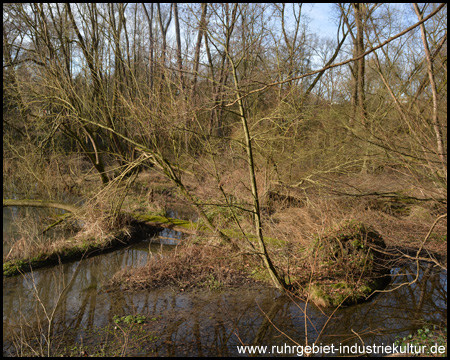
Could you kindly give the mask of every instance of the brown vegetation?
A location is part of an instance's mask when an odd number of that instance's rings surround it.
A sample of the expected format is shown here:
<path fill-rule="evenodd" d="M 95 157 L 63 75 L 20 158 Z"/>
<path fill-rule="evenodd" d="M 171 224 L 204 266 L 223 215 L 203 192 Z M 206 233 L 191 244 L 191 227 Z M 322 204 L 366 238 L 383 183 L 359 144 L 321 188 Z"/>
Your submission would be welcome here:
<path fill-rule="evenodd" d="M 297 188 L 290 189 L 294 202 L 281 196 L 277 199 L 266 199 L 270 206 L 263 202 L 266 240 L 271 258 L 288 283 L 292 284 L 304 297 L 314 296 L 304 290 L 311 284 L 328 286 L 347 283 L 345 289 L 327 289 L 328 293 L 347 294 L 352 291 L 353 299 L 363 299 L 371 293 L 366 291 L 355 297 L 354 292 L 371 282 L 380 280 L 386 271 L 412 258 L 437 216 L 445 209 L 445 204 L 433 201 L 421 201 L 403 192 L 395 194 L 396 186 L 401 186 L 401 180 L 385 183 L 383 188 L 380 182 L 372 188 L 373 192 L 393 196 L 369 195 L 364 197 L 336 194 L 336 189 L 319 187 L 312 185 L 302 191 Z M 208 239 L 199 238 L 194 236 L 181 244 L 168 256 L 139 269 L 127 269 L 115 275 L 112 284 L 128 290 L 169 286 L 182 290 L 210 285 L 214 287 L 236 286 L 257 280 L 267 281 L 262 261 L 250 244 L 240 239 L 242 252 L 238 255 L 225 246 L 220 246 Z M 347 255 L 342 254 L 339 260 L 332 257 L 333 252 L 328 248 L 334 238 L 342 238 L 346 232 L 345 241 L 365 241 L 366 235 L 370 239 L 373 233 L 378 246 L 382 247 L 378 257 L 369 261 L 362 258 L 349 264 Z M 433 236 L 426 241 L 421 257 L 435 259 L 446 268 L 446 219 L 442 219 L 433 230 Z M 192 178 L 185 181 L 188 188 L 202 187 L 197 193 L 204 202 L 214 198 L 214 193 L 220 191 L 214 186 L 204 186 L 209 183 L 204 177 L 200 184 Z M 225 211 L 215 213 L 224 227 L 233 228 L 233 217 Z M 151 179 L 157 190 L 159 176 L 143 173 L 138 176 L 136 184 Z M 240 228 L 251 230 L 251 217 L 238 213 Z M 367 233 L 350 230 L 347 224 L 359 224 L 370 229 Z M 169 208 L 178 197 L 171 195 L 164 200 Z M 320 256 L 316 253 L 317 243 L 322 241 L 325 246 Z M 331 256 L 332 266 L 323 266 L 326 256 Z M 322 299 L 314 298 L 318 305 L 330 305 Z M 242 194 L 234 200 L 240 203 L 247 201 Z M 227 181 L 239 183 L 239 177 L 230 177 Z M 359 176 L 370 183 L 368 174 Z M 279 184 L 271 188 L 281 192 Z M 239 237 L 239 231 L 236 227 L 234 234 Z M 342 183 L 346 180 L 342 177 L 338 180 Z M 172 194 L 169 188 L 163 192 Z M 359 181 L 352 178 L 346 181 Z M 339 190 L 346 190 L 340 185 Z"/>
<path fill-rule="evenodd" d="M 193 244 L 188 244 L 186 239 L 181 246 L 162 257 L 156 260 L 152 260 L 144 267 L 137 269 L 125 269 L 114 275 L 110 285 L 116 286 L 120 285 L 121 289 L 134 290 L 170 286 L 182 291 L 196 287 L 201 287 L 216 290 L 226 287 L 247 285 L 255 282 L 248 275 L 250 264 L 242 260 L 242 256 L 233 253 L 230 248 L 210 245 L 200 246 Z"/>
<path fill-rule="evenodd" d="M 306 4 L 252 3 L 4 3 L 3 14 L 3 199 L 17 199 L 21 205 L 55 204 L 72 212 L 71 217 L 48 213 L 36 223 L 26 216 L 18 221 L 19 236 L 6 239 L 10 246 L 4 254 L 4 276 L 41 266 L 55 264 L 139 240 L 139 230 L 147 225 L 135 220 L 167 217 L 177 203 L 195 216 L 185 216 L 191 232 L 198 231 L 164 256 L 150 259 L 144 267 L 125 269 L 114 275 L 105 291 L 148 289 L 165 286 L 181 291 L 196 288 L 219 290 L 228 286 L 247 286 L 257 282 L 305 300 L 305 331 L 309 329 L 306 308 L 310 302 L 322 307 L 348 305 L 365 300 L 386 284 L 388 270 L 405 261 L 427 261 L 437 267 L 447 269 L 447 4 L 342 3 L 330 5 L 329 22 L 337 25 L 335 35 L 327 37 L 309 30 Z M 39 321 L 36 337 L 39 351 L 28 341 L 22 324 L 15 340 L 19 354 L 58 355 L 51 333 L 55 310 L 74 277 L 64 285 L 51 314 L 40 304 L 46 316 L 47 332 Z M 132 333 L 124 331 L 123 343 L 113 340 L 113 347 L 123 356 Z M 52 230 L 73 228 L 77 234 L 49 236 Z"/>
<path fill-rule="evenodd" d="M 301 4 L 291 4 L 295 19 L 288 21 L 290 6 L 275 4 L 57 4 L 4 4 L 4 136 L 4 194 L 16 197 L 75 203 L 83 210 L 76 217 L 83 222 L 83 240 L 107 239 L 122 226 L 123 212 L 165 212 L 174 198 L 194 210 L 202 226 L 213 235 L 202 243 L 233 247 L 232 254 L 257 253 L 276 288 L 289 288 L 288 275 L 311 265 L 300 265 L 302 250 L 312 247 L 313 239 L 346 220 L 359 220 L 379 232 L 389 248 L 421 248 L 423 240 L 436 219 L 441 219 L 422 248 L 443 253 L 447 187 L 446 142 L 446 4 L 426 4 L 414 7 L 412 25 L 406 28 L 394 15 L 396 8 L 391 4 L 341 4 L 336 6 L 337 39 L 319 39 L 307 29 Z M 176 35 L 172 43 L 169 34 L 173 25 Z M 198 35 L 194 45 L 191 35 Z"/>

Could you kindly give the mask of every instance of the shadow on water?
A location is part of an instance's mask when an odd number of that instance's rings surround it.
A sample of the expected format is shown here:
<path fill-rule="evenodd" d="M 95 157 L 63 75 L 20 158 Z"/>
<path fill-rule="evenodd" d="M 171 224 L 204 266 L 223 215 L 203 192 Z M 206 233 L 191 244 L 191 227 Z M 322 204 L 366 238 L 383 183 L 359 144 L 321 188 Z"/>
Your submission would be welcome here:
<path fill-rule="evenodd" d="M 58 267 L 42 269 L 20 276 L 4 279 L 3 298 L 3 355 L 14 355 L 13 334 L 21 326 L 35 329 L 45 321 L 42 309 L 33 295 L 33 282 L 40 300 L 47 310 L 52 310 L 64 285 L 71 284 L 61 299 L 54 317 L 52 334 L 61 338 L 61 347 L 111 343 L 118 340 L 114 316 L 143 315 L 153 320 L 141 326 L 140 346 L 128 346 L 125 355 L 194 356 L 240 355 L 238 345 L 257 345 L 270 346 L 305 345 L 306 338 L 309 344 L 360 344 L 359 336 L 367 344 L 383 345 L 392 344 L 398 336 L 405 336 L 427 322 L 434 324 L 446 323 L 447 313 L 447 273 L 425 263 L 420 265 L 420 277 L 412 286 L 403 286 L 393 291 L 376 294 L 371 301 L 337 310 L 329 320 L 331 310 L 322 311 L 310 304 L 306 307 L 305 303 L 282 296 L 274 289 L 258 287 L 229 289 L 218 292 L 203 290 L 187 292 L 169 288 L 133 292 L 115 291 L 108 292 L 103 286 L 109 281 L 114 273 L 123 268 L 141 266 L 150 261 L 162 261 L 165 253 L 173 250 L 175 246 L 155 244 L 149 239 L 122 249 Z M 402 268 L 393 269 L 390 289 L 414 279 L 416 272 L 415 264 L 410 264 Z M 170 243 L 181 239 L 182 235 L 170 230 L 165 230 L 158 235 Z M 305 307 L 308 319 L 305 326 Z"/>

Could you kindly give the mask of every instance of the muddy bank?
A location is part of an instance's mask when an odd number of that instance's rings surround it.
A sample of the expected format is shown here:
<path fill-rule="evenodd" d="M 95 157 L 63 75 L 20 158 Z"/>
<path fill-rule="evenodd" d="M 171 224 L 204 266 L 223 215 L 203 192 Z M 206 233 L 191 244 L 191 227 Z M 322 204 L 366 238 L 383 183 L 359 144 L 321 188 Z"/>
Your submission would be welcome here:
<path fill-rule="evenodd" d="M 354 221 L 333 229 L 328 235 L 320 238 L 303 252 L 308 256 L 294 259 L 289 270 L 279 269 L 289 285 L 290 290 L 322 307 L 344 305 L 350 305 L 367 299 L 374 290 L 381 289 L 388 284 L 389 279 L 383 276 L 389 270 L 383 262 L 385 258 L 375 251 L 376 247 L 385 248 L 382 238 L 371 228 Z M 235 286 L 262 283 L 271 284 L 267 273 L 261 258 L 242 242 L 242 249 L 238 251 L 230 246 L 209 241 L 207 235 L 202 239 L 200 235 L 187 241 L 174 252 L 163 259 L 138 268 L 125 269 L 115 274 L 109 285 L 113 288 L 120 288 L 124 290 L 135 290 L 166 287 L 175 287 L 183 291 L 192 288 L 208 288 L 214 290 Z M 71 245 L 71 238 L 52 253 L 42 253 L 31 259 L 19 259 L 4 263 L 4 276 L 10 276 L 42 267 L 55 265 L 115 250 L 156 234 L 165 225 L 171 229 L 180 229 L 189 234 L 199 228 L 198 224 L 183 220 L 149 214 L 139 218 L 147 222 L 131 220 L 126 229 L 116 236 L 101 241 L 94 238 L 84 239 Z M 277 263 L 283 262 L 273 253 Z M 289 246 L 280 241 L 282 247 Z M 273 238 L 270 243 L 278 243 Z"/>

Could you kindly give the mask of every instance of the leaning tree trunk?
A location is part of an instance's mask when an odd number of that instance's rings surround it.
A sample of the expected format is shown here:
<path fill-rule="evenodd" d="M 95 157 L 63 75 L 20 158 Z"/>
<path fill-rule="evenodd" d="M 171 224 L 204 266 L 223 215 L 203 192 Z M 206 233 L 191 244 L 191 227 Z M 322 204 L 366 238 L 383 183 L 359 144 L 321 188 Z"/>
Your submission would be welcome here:
<path fill-rule="evenodd" d="M 245 145 L 247 153 L 247 159 L 249 166 L 249 171 L 253 201 L 253 207 L 255 226 L 259 248 L 265 265 L 268 271 L 273 283 L 281 291 L 287 290 L 288 286 L 282 277 L 278 273 L 274 266 L 268 253 L 265 244 L 262 232 L 262 225 L 257 186 L 253 153 L 251 139 L 248 127 L 248 125 L 242 100 L 239 89 L 237 73 L 236 72 L 236 67 L 231 57 L 227 54 L 229 59 L 233 74 L 235 88 L 239 110 L 239 115 L 241 119 L 245 137 Z"/>

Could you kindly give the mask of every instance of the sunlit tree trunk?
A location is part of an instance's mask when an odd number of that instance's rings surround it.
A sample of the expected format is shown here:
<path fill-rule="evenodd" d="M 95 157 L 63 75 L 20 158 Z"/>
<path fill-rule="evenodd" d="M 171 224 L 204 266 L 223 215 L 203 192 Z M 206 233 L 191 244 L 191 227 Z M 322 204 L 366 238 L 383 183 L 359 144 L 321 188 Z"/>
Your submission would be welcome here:
<path fill-rule="evenodd" d="M 357 78 L 356 82 L 357 92 L 357 110 L 359 114 L 360 121 L 365 122 L 366 115 L 365 104 L 365 58 L 361 57 L 357 62 Z M 360 3 L 353 3 L 354 14 L 357 32 L 356 37 L 356 56 L 360 56 L 365 52 L 364 39 L 364 33 L 362 17 L 362 13 L 364 5 Z"/>
<path fill-rule="evenodd" d="M 434 74 L 433 63 L 427 40 L 425 26 L 423 23 L 420 26 L 421 32 L 421 36 L 426 58 L 428 75 L 432 92 L 433 109 L 432 112 L 432 122 L 436 138 L 437 148 L 439 157 L 442 164 L 443 176 L 447 177 L 447 162 L 443 143 L 442 130 L 441 125 L 438 118 L 438 100 L 437 89 Z M 423 12 L 420 11 L 418 5 L 414 2 L 414 9 L 416 13 L 419 20 L 422 20 L 423 16 Z"/>
<path fill-rule="evenodd" d="M 204 34 L 206 25 L 207 3 L 202 3 L 202 12 L 199 27 L 196 45 L 195 49 L 194 62 L 193 76 L 192 87 L 192 95 L 195 96 L 197 82 L 198 74 L 200 59 L 200 51 L 203 34 Z M 206 42 L 205 40 L 205 44 L 206 46 Z"/>

